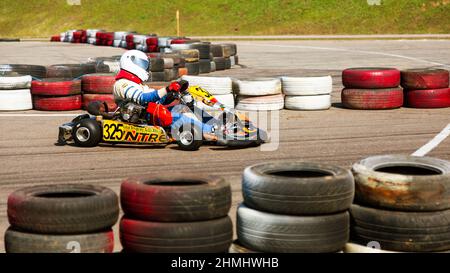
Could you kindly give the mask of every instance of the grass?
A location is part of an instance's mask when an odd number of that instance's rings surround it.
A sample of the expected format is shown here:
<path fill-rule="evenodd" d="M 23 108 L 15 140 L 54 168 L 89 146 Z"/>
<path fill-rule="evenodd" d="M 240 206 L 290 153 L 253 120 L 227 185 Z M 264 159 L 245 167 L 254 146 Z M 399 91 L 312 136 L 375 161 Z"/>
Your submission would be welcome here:
<path fill-rule="evenodd" d="M 446 34 L 450 33 L 450 0 L 381 0 L 381 5 L 370 6 L 366 0 L 195 0 L 163 0 L 81 0 L 81 6 L 72 6 L 67 4 L 66 0 L 17 0 L 13 1 L 0 1 L 0 37 L 47 37 L 69 29 L 101 28 L 108 30 L 133 30 L 143 33 L 156 33 L 160 35 L 176 35 L 175 11 L 179 8 L 181 15 L 181 30 L 183 35 L 237 35 L 330 34 L 414 34 L 427 33 Z"/>

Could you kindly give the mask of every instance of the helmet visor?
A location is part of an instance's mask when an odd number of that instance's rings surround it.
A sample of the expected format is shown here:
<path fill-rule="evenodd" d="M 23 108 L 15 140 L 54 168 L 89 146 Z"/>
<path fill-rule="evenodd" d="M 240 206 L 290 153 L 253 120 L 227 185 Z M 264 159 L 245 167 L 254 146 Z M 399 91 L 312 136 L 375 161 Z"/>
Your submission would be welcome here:
<path fill-rule="evenodd" d="M 149 69 L 149 61 L 147 60 L 142 59 L 138 58 L 132 58 L 132 62 L 142 68 L 142 69 L 147 70 Z"/>

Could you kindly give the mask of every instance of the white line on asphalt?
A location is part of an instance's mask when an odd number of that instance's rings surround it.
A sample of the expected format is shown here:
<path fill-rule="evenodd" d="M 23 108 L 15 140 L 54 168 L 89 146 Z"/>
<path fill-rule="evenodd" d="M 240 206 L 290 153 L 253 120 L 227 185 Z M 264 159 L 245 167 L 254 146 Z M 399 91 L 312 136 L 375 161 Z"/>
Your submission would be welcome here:
<path fill-rule="evenodd" d="M 415 152 L 411 155 L 414 156 L 424 156 L 434 149 L 436 147 L 450 135 L 450 124 L 448 124 L 443 130 L 430 141 Z"/>
<path fill-rule="evenodd" d="M 266 44 L 262 44 L 254 43 L 250 44 L 244 43 L 240 43 L 242 44 L 254 46 L 268 46 L 272 47 L 291 48 L 297 48 L 314 49 L 323 50 L 334 51 L 338 51 L 354 53 L 358 53 L 387 56 L 411 60 L 419 62 L 427 63 L 439 66 L 450 67 L 450 65 L 430 61 L 412 57 L 395 54 L 379 52 L 348 49 L 337 48 L 321 47 L 310 46 L 292 45 L 288 45 Z"/>
<path fill-rule="evenodd" d="M 0 117 L 71 117 L 76 116 L 81 114 L 79 113 L 74 113 L 72 114 L 0 114 Z"/>

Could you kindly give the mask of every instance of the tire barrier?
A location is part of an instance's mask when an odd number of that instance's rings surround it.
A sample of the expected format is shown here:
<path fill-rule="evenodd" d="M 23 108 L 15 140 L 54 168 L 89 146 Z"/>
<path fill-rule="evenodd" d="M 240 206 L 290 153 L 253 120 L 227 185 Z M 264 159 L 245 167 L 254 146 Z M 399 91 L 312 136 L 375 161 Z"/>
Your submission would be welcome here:
<path fill-rule="evenodd" d="M 365 245 L 372 241 L 378 242 L 383 250 L 406 252 L 434 252 L 450 250 L 450 162 L 430 157 L 417 157 L 397 155 L 382 155 L 367 158 L 353 165 L 352 169 L 356 184 L 356 202 L 351 209 L 351 214 L 353 223 L 351 237 L 354 242 Z"/>
<path fill-rule="evenodd" d="M 283 92 L 286 95 L 285 100 L 285 108 L 292 110 L 328 110 L 331 106 L 332 79 L 331 76 L 326 76 L 322 77 L 281 77 Z"/>
<path fill-rule="evenodd" d="M 33 109 L 32 98 L 31 94 L 30 89 L 12 89 L 10 90 L 0 90 L 0 111 L 16 111 L 29 110 Z"/>
<path fill-rule="evenodd" d="M 401 107 L 404 103 L 403 94 L 403 89 L 399 88 L 401 78 L 401 74 L 399 70 L 392 68 L 352 68 L 342 71 L 342 79 L 344 87 L 341 94 L 341 99 L 344 107 L 351 109 L 368 110 L 376 110 L 393 109 Z"/>
<path fill-rule="evenodd" d="M 31 88 L 31 93 L 33 96 L 33 108 L 37 110 L 50 111 L 62 111 L 77 110 L 81 109 L 82 102 L 81 101 L 81 80 L 77 80 L 56 78 L 50 78 L 40 81 L 32 81 Z"/>
<path fill-rule="evenodd" d="M 67 253 L 75 250 L 82 253 L 95 252 L 112 252 L 114 247 L 114 237 L 111 228 L 118 220 L 119 213 L 118 196 L 111 190 L 103 187 L 80 184 L 67 184 L 63 185 L 36 186 L 24 188 L 12 193 L 8 198 L 8 219 L 11 226 L 5 233 L 5 248 L 7 253 Z M 77 246 L 69 244 L 77 241 Z"/>
<path fill-rule="evenodd" d="M 120 223 L 120 239 L 125 252 L 164 253 L 188 253 L 227 252 L 232 242 L 233 230 L 231 220 L 227 215 L 231 206 L 231 186 L 221 178 L 202 176 L 175 176 L 168 177 L 158 177 L 154 176 L 131 178 L 124 181 L 121 186 L 121 205 L 125 214 Z"/>

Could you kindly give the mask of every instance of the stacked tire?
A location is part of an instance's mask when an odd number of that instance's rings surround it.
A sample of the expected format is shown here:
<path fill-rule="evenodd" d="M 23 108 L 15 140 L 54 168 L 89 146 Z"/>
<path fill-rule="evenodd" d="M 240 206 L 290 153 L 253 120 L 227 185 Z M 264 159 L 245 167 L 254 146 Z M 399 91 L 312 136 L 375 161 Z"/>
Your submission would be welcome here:
<path fill-rule="evenodd" d="M 233 92 L 237 95 L 236 100 L 237 100 L 236 109 L 246 111 L 272 111 L 284 109 L 284 97 L 282 93 L 281 80 L 273 78 L 259 78 L 261 79 L 245 80 L 233 80 Z"/>
<path fill-rule="evenodd" d="M 381 155 L 367 158 L 353 165 L 352 169 L 356 184 L 356 203 L 351 207 L 352 225 L 351 237 L 353 242 L 364 246 L 377 244 L 383 250 L 405 252 L 437 252 L 450 250 L 450 162 L 434 158 L 396 155 Z"/>
<path fill-rule="evenodd" d="M 185 61 L 185 67 L 187 70 L 187 74 L 190 75 L 199 75 L 200 73 L 200 54 L 199 50 L 195 49 L 189 49 L 189 45 L 183 44 L 175 44 L 173 45 L 172 46 L 173 52 L 179 54 Z"/>
<path fill-rule="evenodd" d="M 7 111 L 32 110 L 32 98 L 30 90 L 31 85 L 32 77 L 28 75 L 24 76 L 13 72 L 8 72 L 4 74 L 0 74 L 0 111 Z"/>
<path fill-rule="evenodd" d="M 121 184 L 121 205 L 125 214 L 120 223 L 120 237 L 124 252 L 153 253 L 226 253 L 232 241 L 233 229 L 231 221 L 227 215 L 231 206 L 231 186 L 221 178 L 200 176 L 174 176 L 169 177 L 144 177 L 128 179 Z"/>
<path fill-rule="evenodd" d="M 229 69 L 234 65 L 236 65 L 239 63 L 237 53 L 237 46 L 234 44 L 212 44 L 211 47 L 211 52 L 213 57 L 213 61 L 215 66 L 215 70 L 218 71 L 222 70 Z"/>
<path fill-rule="evenodd" d="M 222 104 L 231 109 L 234 109 L 235 104 L 234 103 L 234 97 L 232 87 L 232 82 L 231 78 L 227 77 L 210 77 L 188 76 L 182 76 L 181 79 L 188 81 L 190 86 L 198 86 L 208 91 Z M 205 105 L 202 110 L 212 110 L 211 107 Z"/>
<path fill-rule="evenodd" d="M 283 93 L 285 96 L 285 108 L 292 110 L 328 110 L 331 106 L 332 78 L 331 76 L 326 76 L 322 77 L 281 77 L 282 83 Z"/>
<path fill-rule="evenodd" d="M 317 253 L 342 251 L 349 238 L 350 226 L 350 217 L 348 211 L 352 203 L 354 195 L 354 182 L 352 174 L 348 170 L 329 165 L 300 162 L 280 162 L 276 163 L 266 163 L 247 167 L 244 172 L 242 186 L 244 201 L 237 209 L 237 233 L 239 244 L 251 251 L 276 253 L 287 252 L 297 253 L 310 252 Z"/>
<path fill-rule="evenodd" d="M 342 90 L 341 97 L 344 107 L 351 109 L 368 110 L 374 110 L 393 109 L 401 107 L 403 104 L 403 90 L 399 87 L 400 83 L 400 71 L 392 68 L 351 68 L 343 71 L 342 76 L 343 84 L 345 88 Z"/>
<path fill-rule="evenodd" d="M 84 63 L 82 64 L 58 64 L 47 66 L 46 71 L 46 78 L 72 78 L 72 79 L 81 77 L 83 75 L 92 73 L 96 73 L 96 65 L 93 63 Z"/>
<path fill-rule="evenodd" d="M 76 80 L 60 78 L 47 78 L 47 79 L 31 81 L 31 93 L 33 96 L 33 107 L 35 110 L 50 111 L 64 111 L 77 110 L 81 109 L 82 104 L 81 87 L 81 80 Z"/>
<path fill-rule="evenodd" d="M 114 246 L 114 236 L 111 228 L 118 220 L 119 213 L 118 196 L 111 190 L 105 187 L 77 184 L 38 186 L 21 189 L 11 194 L 8 199 L 8 220 L 11 225 L 5 234 L 5 248 L 7 253 L 68 253 L 72 252 L 85 253 L 112 253 Z"/>
<path fill-rule="evenodd" d="M 401 72 L 402 79 L 401 84 L 405 91 L 405 105 L 412 108 L 443 108 L 450 107 L 449 71 L 442 69 L 412 69 L 410 70 L 405 70 Z"/>
<path fill-rule="evenodd" d="M 103 74 L 100 73 L 96 74 L 92 74 L 84 75 L 81 80 L 82 87 L 83 93 L 83 108 L 86 109 L 89 103 L 97 101 L 104 102 L 107 104 L 109 111 L 114 111 L 117 107 L 113 93 L 114 91 L 115 78 L 115 74 Z"/>

